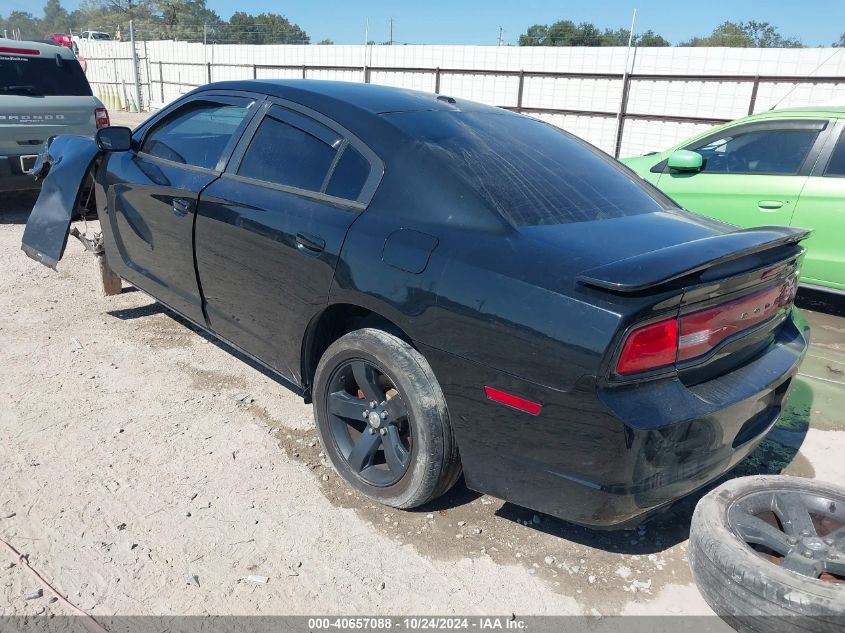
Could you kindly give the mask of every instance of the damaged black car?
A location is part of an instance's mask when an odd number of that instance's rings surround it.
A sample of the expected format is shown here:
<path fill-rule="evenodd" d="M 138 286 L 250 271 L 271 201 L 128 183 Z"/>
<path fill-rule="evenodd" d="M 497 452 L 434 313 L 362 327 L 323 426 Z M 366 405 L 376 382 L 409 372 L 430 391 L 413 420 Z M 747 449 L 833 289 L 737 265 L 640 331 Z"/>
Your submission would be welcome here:
<path fill-rule="evenodd" d="M 686 212 L 613 159 L 559 128 L 512 112 L 435 94 L 353 83 L 261 80 L 210 84 L 187 94 L 137 128 L 103 128 L 94 139 L 58 136 L 42 153 L 36 170 L 46 178 L 22 240 L 27 254 L 55 268 L 65 248 L 70 222 L 86 179 L 91 177 L 107 263 L 118 276 L 265 367 L 312 404 L 324 451 L 342 477 L 364 494 L 390 506 L 413 509 L 445 493 L 463 473 L 468 487 L 583 525 L 602 528 L 629 525 L 719 477 L 745 457 L 775 424 L 807 346 L 809 329 L 793 304 L 806 231 L 782 226 L 742 230 Z"/>

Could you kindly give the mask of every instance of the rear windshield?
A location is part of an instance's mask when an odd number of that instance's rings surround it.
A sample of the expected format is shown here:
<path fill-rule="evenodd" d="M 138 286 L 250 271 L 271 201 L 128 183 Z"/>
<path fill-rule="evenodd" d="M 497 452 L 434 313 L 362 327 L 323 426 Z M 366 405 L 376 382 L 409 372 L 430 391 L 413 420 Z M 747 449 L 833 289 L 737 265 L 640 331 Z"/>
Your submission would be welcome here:
<path fill-rule="evenodd" d="M 32 57 L 10 54 L 0 54 L 0 97 L 6 94 L 44 96 L 91 96 L 92 92 L 79 63 L 74 59 L 60 58 L 60 64 L 55 56 L 43 53 L 44 57 Z"/>
<path fill-rule="evenodd" d="M 657 211 L 674 206 L 669 199 L 640 183 L 638 178 L 610 157 L 560 129 L 537 120 L 508 113 L 482 112 L 445 112 L 425 111 L 388 115 L 394 124 L 425 145 L 448 165 L 450 169 L 514 226 L 548 225 L 614 218 Z"/>

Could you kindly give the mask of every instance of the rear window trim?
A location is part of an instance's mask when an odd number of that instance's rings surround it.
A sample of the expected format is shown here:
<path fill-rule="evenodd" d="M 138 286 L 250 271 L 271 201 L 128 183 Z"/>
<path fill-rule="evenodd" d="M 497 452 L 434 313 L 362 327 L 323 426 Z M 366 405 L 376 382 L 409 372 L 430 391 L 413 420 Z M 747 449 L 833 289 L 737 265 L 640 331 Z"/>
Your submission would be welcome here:
<path fill-rule="evenodd" d="M 338 204 L 362 211 L 368 207 L 384 175 L 384 163 L 374 151 L 349 130 L 337 122 L 322 114 L 292 101 L 275 97 L 268 97 L 242 135 L 224 171 L 224 176 L 232 177 L 238 180 L 334 204 Z M 327 194 L 243 176 L 237 173 L 251 142 L 265 117 L 270 116 L 309 133 L 299 125 L 277 114 L 273 116 L 273 110 L 278 106 L 291 111 L 296 115 L 308 118 L 340 135 L 341 142 L 336 149 L 336 155 L 320 188 L 326 188 L 343 153 L 350 144 L 370 163 L 370 172 L 356 200 L 335 197 Z"/>

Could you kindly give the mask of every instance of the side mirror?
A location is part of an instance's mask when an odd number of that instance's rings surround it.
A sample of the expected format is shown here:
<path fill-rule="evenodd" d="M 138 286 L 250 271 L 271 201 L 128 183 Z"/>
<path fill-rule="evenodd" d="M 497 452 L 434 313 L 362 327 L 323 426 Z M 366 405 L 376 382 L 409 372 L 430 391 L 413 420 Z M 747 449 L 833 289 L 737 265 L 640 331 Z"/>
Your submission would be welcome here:
<path fill-rule="evenodd" d="M 687 150 L 677 150 L 670 155 L 668 159 L 668 167 L 672 170 L 684 172 L 697 172 L 701 170 L 703 165 L 703 159 L 702 155 L 696 152 Z"/>
<path fill-rule="evenodd" d="M 116 127 L 106 127 L 98 129 L 96 133 L 95 138 L 98 148 L 103 151 L 110 152 L 119 152 L 131 149 L 132 141 L 132 132 L 130 128 L 114 126 Z"/>

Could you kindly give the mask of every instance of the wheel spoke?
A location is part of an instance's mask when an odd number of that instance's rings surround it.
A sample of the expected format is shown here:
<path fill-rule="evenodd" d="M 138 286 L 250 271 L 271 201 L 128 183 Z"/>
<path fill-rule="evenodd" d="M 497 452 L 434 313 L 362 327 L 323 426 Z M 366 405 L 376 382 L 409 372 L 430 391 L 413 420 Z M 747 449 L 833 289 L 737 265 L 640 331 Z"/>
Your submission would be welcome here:
<path fill-rule="evenodd" d="M 400 395 L 397 394 L 387 400 L 383 408 L 387 413 L 387 422 L 397 422 L 408 417 L 408 412 L 406 404 Z"/>
<path fill-rule="evenodd" d="M 842 552 L 845 553 L 845 527 L 842 527 L 824 536 L 824 540 L 831 540 L 834 542 L 834 546 Z"/>
<path fill-rule="evenodd" d="M 822 565 L 819 561 L 803 556 L 798 550 L 794 550 L 786 555 L 781 566 L 786 569 L 793 571 L 805 576 L 813 578 L 818 578 L 822 571 Z"/>
<path fill-rule="evenodd" d="M 407 467 L 410 454 L 401 442 L 399 431 L 397 427 L 391 424 L 387 428 L 387 435 L 384 439 L 383 444 L 384 451 L 387 464 L 390 471 L 393 475 L 398 476 L 404 473 Z"/>
<path fill-rule="evenodd" d="M 834 574 L 840 577 L 845 577 L 845 560 L 840 556 L 835 560 L 828 558 L 824 562 L 824 570 L 831 574 Z"/>
<path fill-rule="evenodd" d="M 763 545 L 780 554 L 785 556 L 791 548 L 787 541 L 787 535 L 763 520 L 743 510 L 738 510 L 732 521 L 742 537 L 747 543 Z"/>
<path fill-rule="evenodd" d="M 363 400 L 349 394 L 344 391 L 339 391 L 330 394 L 328 401 L 328 408 L 330 413 L 342 418 L 360 420 L 362 419 L 362 413 L 367 407 L 367 403 Z"/>
<path fill-rule="evenodd" d="M 381 441 L 381 435 L 370 433 L 369 430 L 365 430 L 349 454 L 348 461 L 351 467 L 354 471 L 359 473 L 372 464 L 373 457 Z"/>
<path fill-rule="evenodd" d="M 780 519 L 786 533 L 793 536 L 803 536 L 801 535 L 814 536 L 817 534 L 812 519 L 800 493 L 792 492 L 784 492 L 775 494 L 773 509 Z"/>
<path fill-rule="evenodd" d="M 363 391 L 368 403 L 373 401 L 380 403 L 385 399 L 385 395 L 377 380 L 377 373 L 374 367 L 363 361 L 355 361 L 352 365 L 353 375 L 358 386 Z"/>

